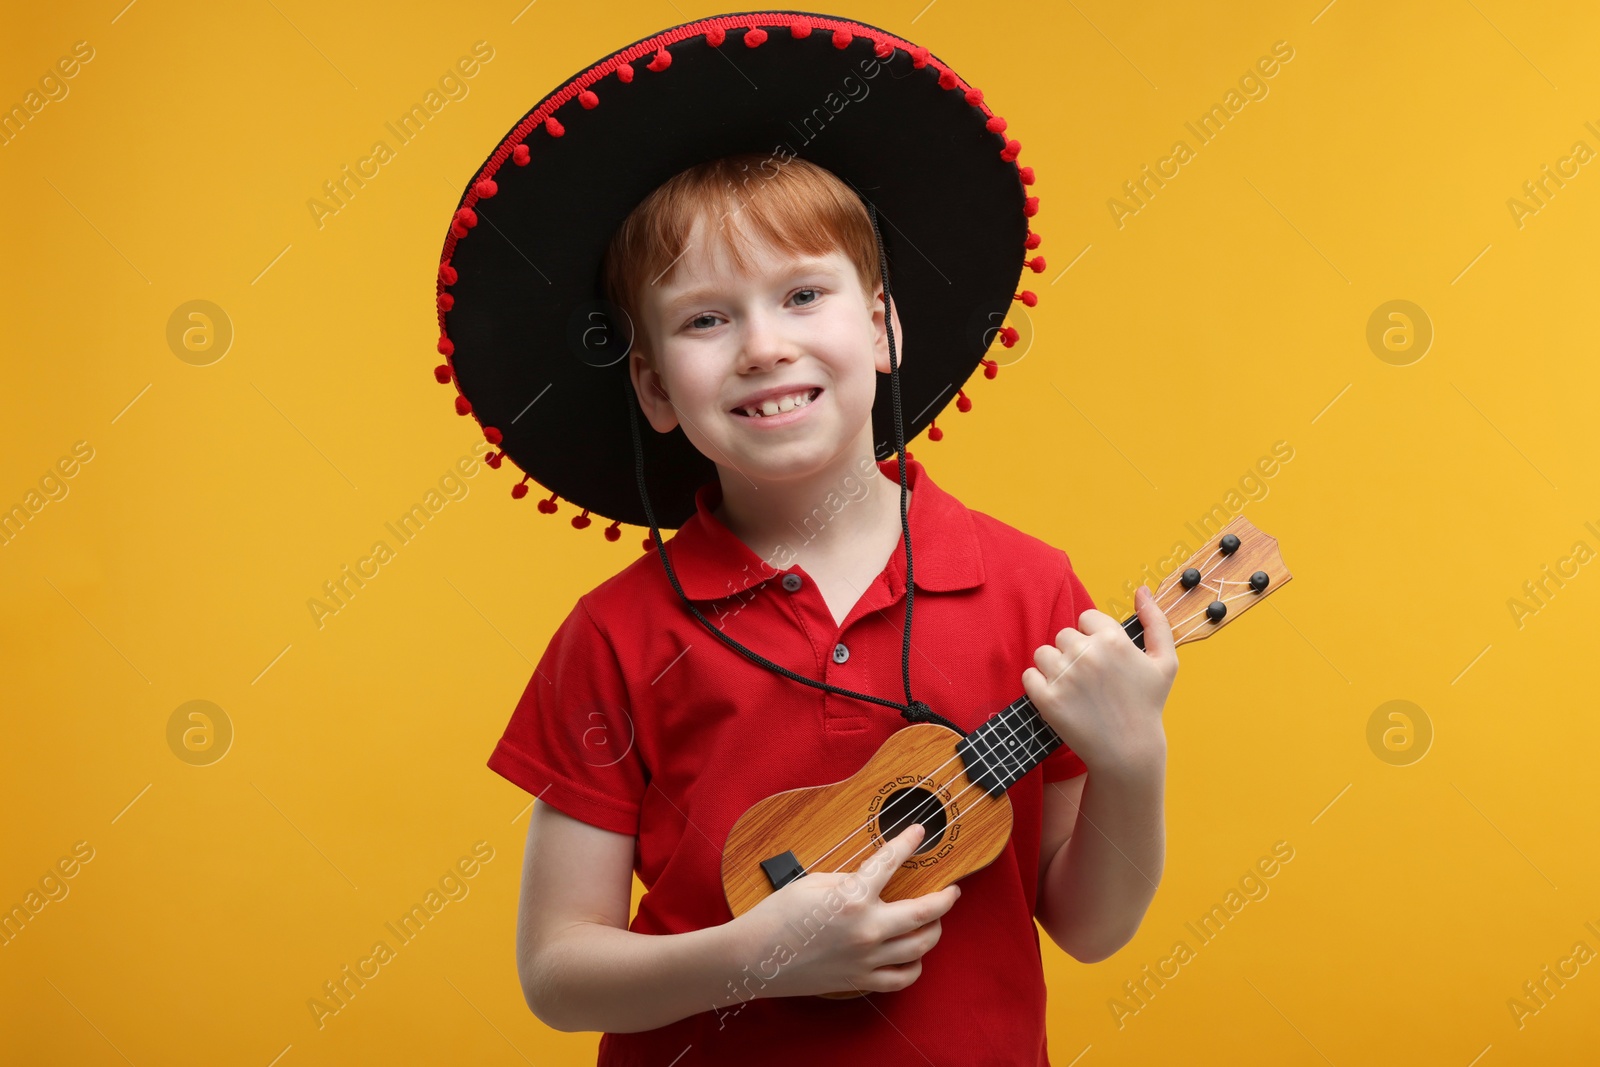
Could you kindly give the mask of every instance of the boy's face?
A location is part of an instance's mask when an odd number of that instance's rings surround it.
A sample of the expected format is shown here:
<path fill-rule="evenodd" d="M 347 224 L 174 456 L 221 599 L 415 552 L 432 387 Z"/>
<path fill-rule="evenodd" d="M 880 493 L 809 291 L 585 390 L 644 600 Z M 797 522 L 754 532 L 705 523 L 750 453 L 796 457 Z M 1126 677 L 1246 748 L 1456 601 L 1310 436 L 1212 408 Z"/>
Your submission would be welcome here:
<path fill-rule="evenodd" d="M 746 245 L 750 273 L 739 273 L 714 230 L 703 217 L 697 224 L 668 284 L 647 285 L 640 297 L 640 322 L 629 364 L 636 393 L 653 428 L 662 434 L 681 424 L 692 445 L 721 467 L 772 480 L 800 479 L 843 457 L 872 452 L 871 412 L 876 394 L 876 372 L 890 372 L 879 283 L 869 298 L 850 259 L 837 250 L 821 258 L 795 257 L 764 245 Z M 789 406 L 792 393 L 809 403 L 774 416 L 745 414 L 740 408 L 775 391 L 779 408 Z M 897 362 L 904 365 L 904 339 L 896 307 L 893 319 Z"/>

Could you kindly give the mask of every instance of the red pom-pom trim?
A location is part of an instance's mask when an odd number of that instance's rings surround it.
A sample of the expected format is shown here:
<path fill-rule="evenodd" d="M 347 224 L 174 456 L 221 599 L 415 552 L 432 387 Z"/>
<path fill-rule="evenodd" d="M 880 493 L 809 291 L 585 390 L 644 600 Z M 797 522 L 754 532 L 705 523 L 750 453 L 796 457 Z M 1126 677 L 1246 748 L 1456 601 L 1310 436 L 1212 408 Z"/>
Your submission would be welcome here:
<path fill-rule="evenodd" d="M 512 157 L 515 164 L 519 166 L 526 166 L 530 162 L 531 154 L 529 147 L 524 143 L 520 143 L 513 147 Z"/>
<path fill-rule="evenodd" d="M 633 81 L 635 74 L 633 67 L 629 64 L 623 64 L 617 68 L 616 73 L 618 80 L 626 84 Z"/>
<path fill-rule="evenodd" d="M 546 118 L 544 125 L 550 136 L 558 138 L 564 136 L 565 131 L 564 127 L 553 115 Z"/>
<path fill-rule="evenodd" d="M 647 64 L 647 68 L 653 72 L 658 72 L 666 69 L 671 65 L 672 59 L 671 55 L 666 49 L 658 49 L 651 61 Z"/>
<path fill-rule="evenodd" d="M 938 83 L 940 88 L 946 90 L 952 89 L 956 87 L 958 83 L 956 75 L 951 71 L 947 69 L 942 71 L 939 76 Z"/>
<path fill-rule="evenodd" d="M 453 219 L 450 228 L 450 233 L 459 240 L 466 237 L 469 232 L 468 228 L 458 219 Z"/>
<path fill-rule="evenodd" d="M 578 97 L 579 103 L 586 109 L 592 109 L 598 105 L 599 99 L 597 95 L 591 90 L 583 90 Z"/>
<path fill-rule="evenodd" d="M 957 409 L 962 413 L 970 411 L 972 407 L 972 400 L 966 396 L 963 390 L 958 389 Z"/>
<path fill-rule="evenodd" d="M 434 375 L 438 384 L 447 384 L 451 381 L 452 373 L 449 364 L 440 364 L 434 368 Z"/>
<path fill-rule="evenodd" d="M 604 535 L 607 540 L 613 542 L 619 540 L 621 532 L 620 530 L 621 520 L 616 520 L 609 526 L 604 529 Z"/>
<path fill-rule="evenodd" d="M 981 90 L 969 87 L 965 93 L 965 100 L 970 105 L 977 106 L 983 100 L 983 94 Z"/>
<path fill-rule="evenodd" d="M 832 37 L 832 43 L 836 49 L 843 49 L 849 46 L 853 39 L 853 35 L 850 30 L 841 27 L 834 30 Z"/>
<path fill-rule="evenodd" d="M 1005 147 L 1000 154 L 1002 160 L 1006 162 L 1014 162 L 1017 157 L 1020 153 L 1022 147 L 1020 141 L 1014 139 L 1007 141 Z"/>
<path fill-rule="evenodd" d="M 1046 261 L 1044 256 L 1037 256 L 1025 261 L 1025 265 L 1036 273 L 1042 273 L 1046 268 Z"/>
<path fill-rule="evenodd" d="M 471 405 L 463 395 L 458 395 L 455 399 L 455 405 L 456 413 L 462 417 L 471 413 Z"/>
<path fill-rule="evenodd" d="M 448 311 L 453 307 L 454 299 L 453 295 L 447 292 L 438 294 L 437 302 L 440 309 L 444 311 Z"/>
<path fill-rule="evenodd" d="M 912 64 L 914 69 L 922 69 L 928 62 L 930 55 L 929 51 L 926 47 L 918 46 L 911 49 Z"/>
<path fill-rule="evenodd" d="M 1029 232 L 1025 242 L 1025 248 L 1029 250 L 1036 249 L 1042 241 L 1042 236 L 1036 233 Z"/>
<path fill-rule="evenodd" d="M 448 264 L 442 264 L 439 269 L 438 276 L 440 281 L 445 285 L 454 285 L 458 278 L 458 273 L 454 267 Z"/>
<path fill-rule="evenodd" d="M 997 376 L 999 368 L 997 362 L 986 359 L 980 359 L 980 363 L 984 368 L 984 376 L 988 379 L 993 379 Z"/>
<path fill-rule="evenodd" d="M 886 59 L 894 53 L 895 49 L 894 45 L 886 39 L 878 39 L 874 46 L 874 52 L 877 58 L 882 59 Z"/>
<path fill-rule="evenodd" d="M 1014 327 L 1006 326 L 1001 329 L 998 334 L 1003 346 L 1009 348 L 1014 346 L 1019 337 L 1019 333 Z"/>
<path fill-rule="evenodd" d="M 809 37 L 813 28 L 809 23 L 801 22 L 797 22 L 790 27 L 792 37 L 799 39 L 803 39 Z"/>
<path fill-rule="evenodd" d="M 538 505 L 538 509 L 541 513 L 552 514 L 558 512 L 558 506 L 556 502 L 559 494 L 553 493 L 550 497 L 539 501 Z"/>
<path fill-rule="evenodd" d="M 655 550 L 655 546 L 653 540 L 648 537 L 642 539 L 641 544 L 643 551 L 647 552 L 651 552 Z"/>
<path fill-rule="evenodd" d="M 1024 185 L 1030 185 L 1034 184 L 1035 178 L 1034 170 L 1030 165 L 1018 168 L 1019 177 Z"/>
<path fill-rule="evenodd" d="M 1003 117 L 997 116 L 991 116 L 986 123 L 986 129 L 991 132 L 998 133 L 1004 132 L 1007 127 L 1007 122 Z"/>
<path fill-rule="evenodd" d="M 704 35 L 708 44 L 713 47 L 718 47 L 722 45 L 726 38 L 726 32 L 721 26 L 715 26 L 708 30 Z"/>
<path fill-rule="evenodd" d="M 454 347 L 453 343 L 447 336 L 441 335 L 437 344 L 437 349 L 439 353 L 448 357 L 454 354 Z"/>
<path fill-rule="evenodd" d="M 1026 290 L 1014 295 L 1014 299 L 1020 300 L 1026 307 L 1033 307 L 1037 305 L 1037 295 L 1031 291 Z"/>
<path fill-rule="evenodd" d="M 486 199 L 494 197 L 498 191 L 498 184 L 492 179 L 485 178 L 477 182 L 474 187 L 475 192 L 480 199 Z"/>
<path fill-rule="evenodd" d="M 529 490 L 526 484 L 529 476 L 525 474 L 523 480 L 516 485 L 512 487 L 511 494 L 514 499 L 521 499 L 527 495 Z"/>
<path fill-rule="evenodd" d="M 588 516 L 588 509 L 584 508 L 580 515 L 576 516 L 571 520 L 571 524 L 574 528 L 583 529 L 589 526 L 592 521 Z"/>
<path fill-rule="evenodd" d="M 942 440 L 944 434 L 943 430 L 936 426 L 936 420 L 931 420 L 927 435 L 930 441 L 936 442 Z"/>
<path fill-rule="evenodd" d="M 768 34 L 763 28 L 753 27 L 746 31 L 743 39 L 745 46 L 752 48 L 757 47 L 767 40 Z M 608 539 L 615 540 L 609 527 L 607 533 Z"/>
<path fill-rule="evenodd" d="M 1039 198 L 1036 196 L 1025 198 L 1024 209 L 1024 214 L 1029 217 L 1033 216 L 1037 213 L 1039 204 Z"/>
<path fill-rule="evenodd" d="M 503 434 L 496 427 L 488 426 L 483 429 L 485 438 L 489 443 L 497 445 L 501 444 L 503 440 Z"/>
<path fill-rule="evenodd" d="M 484 458 L 486 463 L 493 469 L 499 469 L 506 453 L 489 452 Z"/>
<path fill-rule="evenodd" d="M 476 212 L 472 209 L 468 207 L 462 207 L 455 212 L 455 219 L 465 226 L 469 228 L 473 227 L 477 225 L 478 219 Z"/>

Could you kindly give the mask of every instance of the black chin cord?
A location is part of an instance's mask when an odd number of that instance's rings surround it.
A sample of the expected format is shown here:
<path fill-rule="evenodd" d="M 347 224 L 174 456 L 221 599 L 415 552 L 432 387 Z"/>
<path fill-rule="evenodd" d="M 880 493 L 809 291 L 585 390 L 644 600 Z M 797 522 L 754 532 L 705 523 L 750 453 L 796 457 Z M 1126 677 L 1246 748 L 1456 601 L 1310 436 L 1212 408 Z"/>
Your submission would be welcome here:
<path fill-rule="evenodd" d="M 671 584 L 690 611 L 715 637 L 748 659 L 778 674 L 814 688 L 897 709 L 905 719 L 913 723 L 936 722 L 965 737 L 967 732 L 912 697 L 909 670 L 914 589 L 912 548 L 909 525 L 900 385 L 892 322 L 892 308 L 885 250 L 877 222 L 875 206 L 868 203 L 869 215 L 879 253 L 881 282 L 883 287 L 885 323 L 890 357 L 896 452 L 899 460 L 900 506 L 906 559 L 905 588 L 906 614 L 902 652 L 902 676 L 906 697 L 904 704 L 809 679 L 763 657 L 728 637 L 699 611 L 683 591 L 673 571 L 653 514 L 645 484 L 643 451 L 638 422 L 638 404 L 629 373 L 621 374 L 635 453 L 636 478 L 641 499 L 656 547 Z"/>

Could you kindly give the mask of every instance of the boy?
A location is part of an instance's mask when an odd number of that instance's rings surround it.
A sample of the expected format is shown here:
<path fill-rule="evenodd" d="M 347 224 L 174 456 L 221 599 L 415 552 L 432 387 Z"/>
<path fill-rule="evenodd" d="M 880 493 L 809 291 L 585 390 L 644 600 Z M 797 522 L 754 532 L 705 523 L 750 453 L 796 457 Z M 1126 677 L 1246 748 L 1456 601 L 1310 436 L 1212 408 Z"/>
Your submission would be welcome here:
<path fill-rule="evenodd" d="M 604 292 L 633 326 L 625 384 L 656 435 L 680 433 L 713 467 L 670 543 L 661 544 L 647 492 L 641 493 L 657 548 L 581 598 L 554 635 L 488 766 L 534 794 L 518 927 L 518 967 L 529 1008 L 558 1030 L 601 1030 L 600 1063 L 1046 1063 L 1043 983 L 1034 916 L 1058 945 L 1086 963 L 1107 957 L 1132 936 L 1160 878 L 1165 745 L 1159 714 L 1176 669 L 1169 626 L 1146 592 L 1138 600 L 1148 651 L 1141 651 L 1090 600 L 1064 554 L 946 495 L 900 445 L 900 273 L 890 298 L 876 203 L 811 161 L 732 152 L 686 167 L 638 201 L 604 244 Z M 734 819 L 766 795 L 847 778 L 901 725 L 887 710 L 967 731 L 1013 699 L 1018 682 L 1064 744 L 1010 788 L 1014 830 L 1001 856 L 957 885 L 913 899 L 882 901 L 883 883 L 924 842 L 916 826 L 836 869 L 807 872 L 734 919 L 721 889 L 721 848 Z M 727 39 L 725 20 L 705 20 L 631 47 L 665 69 Z M 874 461 L 879 372 L 890 374 L 898 455 Z M 915 318 L 905 374 L 913 396 L 943 349 Z M 450 368 L 480 421 L 497 398 L 471 383 L 463 345 Z M 792 12 L 741 16 L 745 38 L 773 24 L 803 42 Z M 512 441 L 492 412 L 484 431 L 523 466 L 534 451 Z M 629 923 L 630 886 L 635 870 L 649 889 Z M 837 51 L 843 20 L 810 18 L 832 30 Z M 853 990 L 871 995 L 849 1000 L 809 995 Z M 451 338 L 473 338 L 450 316 Z M 906 704 L 884 699 L 902 683 Z"/>

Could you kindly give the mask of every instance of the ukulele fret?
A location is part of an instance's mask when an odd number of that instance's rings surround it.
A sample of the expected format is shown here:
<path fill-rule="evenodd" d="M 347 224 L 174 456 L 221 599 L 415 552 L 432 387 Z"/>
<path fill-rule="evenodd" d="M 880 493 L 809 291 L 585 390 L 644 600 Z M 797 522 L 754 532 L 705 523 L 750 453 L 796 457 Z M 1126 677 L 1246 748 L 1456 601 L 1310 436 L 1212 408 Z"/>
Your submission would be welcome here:
<path fill-rule="evenodd" d="M 1022 697 L 978 727 L 957 743 L 956 749 L 972 782 L 993 797 L 1000 796 L 1064 742 L 1049 726 L 1027 698 Z"/>

